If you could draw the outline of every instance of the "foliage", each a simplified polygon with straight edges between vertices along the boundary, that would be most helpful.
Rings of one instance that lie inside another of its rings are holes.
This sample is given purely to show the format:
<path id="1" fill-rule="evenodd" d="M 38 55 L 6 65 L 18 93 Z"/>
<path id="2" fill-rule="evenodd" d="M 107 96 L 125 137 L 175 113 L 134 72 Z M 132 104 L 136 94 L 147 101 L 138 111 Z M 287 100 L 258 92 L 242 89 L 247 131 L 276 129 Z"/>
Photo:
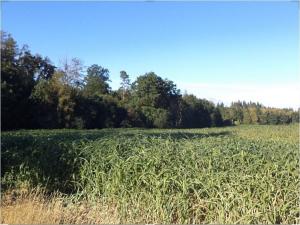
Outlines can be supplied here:
<path id="1" fill-rule="evenodd" d="M 89 66 L 85 74 L 83 62 L 79 58 L 63 59 L 59 68 L 54 67 L 48 58 L 32 54 L 26 46 L 19 48 L 15 40 L 8 34 L 1 32 L 1 93 L 2 119 L 1 130 L 6 130 L 36 128 L 90 128 L 127 127 L 170 128 L 192 128 L 209 127 L 242 124 L 286 124 L 299 122 L 299 110 L 267 108 L 257 103 L 236 102 L 227 107 L 222 104 L 217 105 L 205 99 L 200 99 L 193 95 L 183 95 L 172 80 L 164 79 L 153 72 L 138 76 L 132 84 L 126 71 L 120 71 L 121 87 L 116 91 L 112 91 L 109 85 L 109 70 L 97 64 Z"/>
<path id="2" fill-rule="evenodd" d="M 181 97 L 180 92 L 172 81 L 165 79 L 165 80 L 160 77 L 153 72 L 151 72 L 138 77 L 136 81 L 132 85 L 132 97 L 131 104 L 134 109 L 143 113 L 146 118 L 147 127 L 157 127 L 161 128 L 170 126 L 175 127 L 179 116 L 178 112 L 179 102 Z"/>
<path id="3" fill-rule="evenodd" d="M 243 102 L 237 101 L 239 102 L 233 102 L 230 107 L 226 107 L 222 104 L 217 106 L 221 113 L 223 118 L 229 120 L 234 124 L 287 124 L 292 123 L 299 122 L 299 108 L 297 112 L 292 109 L 282 109 L 267 107 L 265 107 L 258 103 L 248 102 L 250 103 Z"/>
<path id="4" fill-rule="evenodd" d="M 106 82 L 109 81 L 109 73 L 108 69 L 103 68 L 100 66 L 96 64 L 94 64 L 87 69 L 87 75 L 84 80 L 84 83 L 83 94 L 88 97 L 99 96 L 103 95 L 104 94 L 108 94 L 109 90 L 110 90 L 109 86 L 110 85 Z"/>
<path id="5" fill-rule="evenodd" d="M 125 72 L 127 71 L 120 71 L 121 85 L 120 89 L 123 102 L 126 98 L 128 98 L 130 94 L 129 91 L 130 93 L 130 88 L 131 84 L 130 82 L 129 75 Z"/>
<path id="6" fill-rule="evenodd" d="M 40 185 L 50 190 L 59 190 L 66 193 L 72 193 L 69 199 L 76 199 L 95 204 L 112 205 L 115 209 L 121 223 L 166 223 L 193 224 L 206 223 L 280 224 L 295 224 L 299 222 L 299 192 L 300 188 L 299 177 L 298 125 L 264 126 L 253 125 L 222 128 L 192 129 L 149 130 L 129 129 L 74 130 L 43 130 L 2 132 L 2 161 L 1 165 L 2 175 L 1 184 L 3 190 L 26 182 L 33 186 Z"/>
<path id="7" fill-rule="evenodd" d="M 81 85 L 83 77 L 83 64 L 81 60 L 77 58 L 73 58 L 70 60 L 67 58 L 63 59 L 65 60 L 61 60 L 61 66 L 59 69 L 60 73 L 61 71 L 63 75 L 61 79 L 61 80 L 64 84 L 68 84 L 68 85 L 77 87 Z"/>
<path id="8" fill-rule="evenodd" d="M 47 80 L 40 80 L 35 87 L 31 97 L 36 104 L 36 112 L 37 116 L 35 117 L 38 121 L 36 125 L 39 127 L 45 127 L 45 125 L 52 126 L 57 124 L 60 127 L 64 127 L 68 128 L 72 127 L 72 121 L 74 117 L 74 112 L 76 91 L 73 87 L 63 82 L 61 82 L 64 77 L 64 72 L 56 72 L 51 79 Z M 48 109 L 50 109 L 52 113 L 49 113 Z M 53 125 L 50 124 L 53 123 Z"/>
<path id="9" fill-rule="evenodd" d="M 4 32 L 1 32 L 1 113 L 2 121 L 1 128 L 7 129 L 26 128 L 31 127 L 32 121 L 32 105 L 29 98 L 37 80 L 44 79 L 48 79 L 52 76 L 55 67 L 51 64 L 48 58 L 43 59 L 40 55 L 33 56 L 25 45 L 22 49 L 19 49 L 14 39 L 9 35 Z"/>

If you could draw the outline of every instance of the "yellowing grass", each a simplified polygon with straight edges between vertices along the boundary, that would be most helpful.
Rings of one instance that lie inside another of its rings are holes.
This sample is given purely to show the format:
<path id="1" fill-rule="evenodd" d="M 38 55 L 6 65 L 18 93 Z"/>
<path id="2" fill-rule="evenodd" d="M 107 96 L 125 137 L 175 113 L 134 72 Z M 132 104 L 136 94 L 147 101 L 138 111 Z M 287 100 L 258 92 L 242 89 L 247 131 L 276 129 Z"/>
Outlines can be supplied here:
<path id="1" fill-rule="evenodd" d="M 59 193 L 50 195 L 52 196 L 47 196 L 42 190 L 34 190 L 32 191 L 19 194 L 16 199 L 12 194 L 7 194 L 2 201 L 1 210 L 1 223 L 8 224 L 104 224 L 114 224 L 119 223 L 119 219 L 117 217 L 115 208 L 101 205 L 89 204 L 85 202 L 79 202 L 71 204 L 64 202 L 69 199 L 62 197 Z"/>

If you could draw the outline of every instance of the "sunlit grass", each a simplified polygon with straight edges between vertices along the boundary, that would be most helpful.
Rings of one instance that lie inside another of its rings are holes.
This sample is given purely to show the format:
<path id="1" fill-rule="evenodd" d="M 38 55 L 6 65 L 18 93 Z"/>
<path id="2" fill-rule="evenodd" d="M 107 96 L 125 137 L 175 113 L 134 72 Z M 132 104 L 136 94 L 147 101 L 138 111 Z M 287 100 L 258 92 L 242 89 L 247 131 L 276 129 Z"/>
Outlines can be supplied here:
<path id="1" fill-rule="evenodd" d="M 45 186 L 49 191 L 58 190 L 68 194 L 63 197 L 66 201 L 73 201 L 75 205 L 84 202 L 95 207 L 107 207 L 114 210 L 114 223 L 237 223 L 241 224 L 272 223 L 299 223 L 299 138 L 299 125 L 291 126 L 244 126 L 220 128 L 194 129 L 151 130 L 137 129 L 110 129 L 85 131 L 69 130 L 51 130 L 8 132 L 2 134 L 2 146 L 3 156 L 12 164 L 3 166 L 5 172 L 2 183 L 8 190 L 25 184 L 30 188 L 39 185 Z"/>

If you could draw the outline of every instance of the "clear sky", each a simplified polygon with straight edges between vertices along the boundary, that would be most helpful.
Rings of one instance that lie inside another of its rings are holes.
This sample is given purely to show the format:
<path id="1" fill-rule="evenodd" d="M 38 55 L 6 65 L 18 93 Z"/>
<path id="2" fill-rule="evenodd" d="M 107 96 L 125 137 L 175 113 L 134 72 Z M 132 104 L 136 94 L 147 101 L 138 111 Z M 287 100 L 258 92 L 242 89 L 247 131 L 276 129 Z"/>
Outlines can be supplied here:
<path id="1" fill-rule="evenodd" d="M 119 71 L 126 70 L 133 80 L 139 75 L 152 71 L 163 77 L 174 81 L 181 90 L 215 102 L 222 101 L 227 104 L 238 99 L 257 101 L 269 106 L 298 108 L 300 99 L 299 90 L 299 5 L 295 2 L 6 2 L 2 3 L 2 29 L 13 35 L 19 45 L 28 44 L 33 53 L 39 53 L 50 58 L 54 64 L 59 65 L 59 59 L 75 57 L 82 59 L 86 67 L 95 63 L 110 69 L 111 85 L 114 89 L 119 87 Z"/>

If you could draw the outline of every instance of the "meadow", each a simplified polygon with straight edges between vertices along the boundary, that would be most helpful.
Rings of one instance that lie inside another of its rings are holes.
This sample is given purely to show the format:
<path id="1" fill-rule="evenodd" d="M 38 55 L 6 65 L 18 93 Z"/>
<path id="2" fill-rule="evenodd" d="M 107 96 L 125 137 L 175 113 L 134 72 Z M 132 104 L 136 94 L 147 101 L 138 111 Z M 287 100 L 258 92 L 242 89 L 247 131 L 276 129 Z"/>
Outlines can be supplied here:
<path id="1" fill-rule="evenodd" d="M 299 125 L 255 125 L 218 128 L 189 129 L 121 129 L 81 130 L 26 130 L 2 132 L 1 149 L 1 223 L 176 223 L 180 224 L 203 223 L 275 224 L 300 223 L 299 214 L 300 194 L 299 171 Z"/>

